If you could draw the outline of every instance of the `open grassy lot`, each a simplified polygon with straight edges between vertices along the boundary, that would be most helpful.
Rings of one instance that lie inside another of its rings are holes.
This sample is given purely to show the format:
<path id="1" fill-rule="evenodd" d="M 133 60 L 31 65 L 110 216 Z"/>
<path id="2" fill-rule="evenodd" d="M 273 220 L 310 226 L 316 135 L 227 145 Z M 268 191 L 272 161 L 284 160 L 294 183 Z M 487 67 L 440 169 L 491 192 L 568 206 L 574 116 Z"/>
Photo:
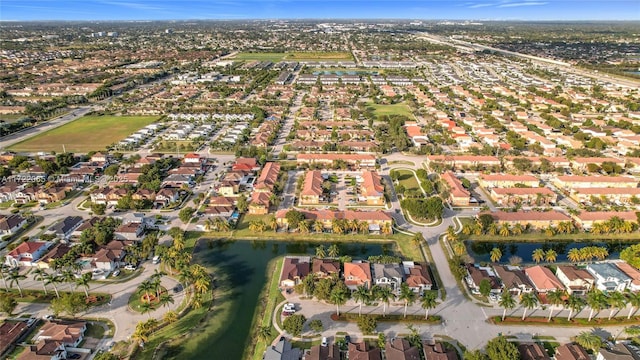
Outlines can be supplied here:
<path id="1" fill-rule="evenodd" d="M 85 116 L 62 126 L 40 134 L 11 146 L 10 150 L 22 152 L 63 151 L 63 144 L 67 152 L 85 152 L 102 150 L 107 146 L 123 139 L 143 127 L 157 120 L 159 117 L 145 116 Z"/>
<path id="2" fill-rule="evenodd" d="M 367 103 L 367 108 L 373 109 L 373 111 L 376 116 L 391 115 L 402 115 L 407 117 L 411 119 L 414 117 L 412 112 L 408 105 L 402 103 L 387 105 L 380 104 L 376 104 L 372 102 Z"/>
<path id="3" fill-rule="evenodd" d="M 280 61 L 326 61 L 351 60 L 353 59 L 351 54 L 347 52 L 297 52 L 275 53 L 259 53 L 243 52 L 236 55 L 234 59 L 239 60 L 246 60 L 269 61 L 275 62 Z"/>
<path id="4" fill-rule="evenodd" d="M 399 176 L 398 180 L 400 184 L 404 186 L 406 190 L 409 190 L 420 191 L 420 189 L 418 181 L 414 174 L 411 171 L 407 170 L 395 170 L 399 175 Z"/>

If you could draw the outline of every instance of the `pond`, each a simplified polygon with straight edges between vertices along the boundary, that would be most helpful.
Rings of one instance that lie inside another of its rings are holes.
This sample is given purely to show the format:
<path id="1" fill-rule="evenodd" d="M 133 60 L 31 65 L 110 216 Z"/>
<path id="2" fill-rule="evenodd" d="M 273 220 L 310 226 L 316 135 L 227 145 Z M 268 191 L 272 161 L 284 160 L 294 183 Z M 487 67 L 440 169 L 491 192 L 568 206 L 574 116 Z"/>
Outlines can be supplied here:
<path id="1" fill-rule="evenodd" d="M 219 290 L 229 289 L 229 295 L 217 301 L 212 310 L 213 315 L 208 318 L 208 322 L 202 331 L 192 336 L 180 347 L 181 352 L 174 357 L 177 359 L 210 359 L 214 358 L 230 360 L 243 359 L 245 350 L 252 351 L 248 348 L 254 311 L 258 304 L 260 293 L 267 282 L 266 268 L 270 260 L 284 254 L 314 254 L 317 246 L 322 243 L 302 242 L 254 241 L 222 241 L 201 239 L 197 246 L 194 260 L 214 270 L 216 280 L 215 285 Z M 365 259 L 372 255 L 394 254 L 395 243 L 339 243 L 340 255 L 350 255 L 355 259 Z M 326 250 L 330 244 L 322 242 Z M 211 353 L 215 350 L 215 356 Z"/>
<path id="2" fill-rule="evenodd" d="M 588 246 L 602 246 L 606 247 L 609 253 L 609 259 L 618 259 L 620 251 L 626 247 L 638 242 L 628 241 L 586 242 L 558 241 L 539 242 L 485 241 L 480 241 L 466 240 L 465 244 L 468 254 L 474 259 L 476 263 L 483 262 L 490 262 L 490 251 L 495 247 L 499 248 L 503 254 L 500 263 L 508 264 L 511 256 L 519 256 L 522 260 L 524 264 L 530 263 L 534 263 L 532 256 L 533 251 L 539 248 L 545 250 L 552 249 L 556 251 L 557 255 L 556 262 L 567 262 L 567 253 L 574 248 L 582 248 Z"/>

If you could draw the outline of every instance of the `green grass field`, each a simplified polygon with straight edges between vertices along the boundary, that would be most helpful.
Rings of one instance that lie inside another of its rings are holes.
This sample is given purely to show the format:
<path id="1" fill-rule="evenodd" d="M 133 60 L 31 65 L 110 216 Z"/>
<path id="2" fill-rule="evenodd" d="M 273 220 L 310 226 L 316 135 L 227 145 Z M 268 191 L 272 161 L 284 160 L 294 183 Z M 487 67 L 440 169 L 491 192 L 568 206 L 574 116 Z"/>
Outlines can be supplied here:
<path id="1" fill-rule="evenodd" d="M 275 62 L 282 61 L 330 61 L 349 60 L 353 60 L 352 55 L 347 52 L 297 52 L 275 53 L 261 53 L 243 52 L 238 54 L 233 58 L 236 60 L 246 60 L 269 61 Z"/>
<path id="2" fill-rule="evenodd" d="M 79 152 L 100 151 L 110 144 L 118 142 L 143 127 L 157 120 L 159 117 L 145 116 L 86 116 L 62 126 L 45 132 L 13 145 L 8 149 L 20 152 L 63 151 L 63 144 L 67 152 Z"/>
<path id="3" fill-rule="evenodd" d="M 370 102 L 366 104 L 368 109 L 372 109 L 375 115 L 379 117 L 385 115 L 403 115 L 411 119 L 415 118 L 409 106 L 403 103 L 393 104 L 389 105 L 377 104 Z"/>
<path id="4" fill-rule="evenodd" d="M 406 190 L 409 190 L 420 191 L 419 183 L 418 182 L 416 178 L 412 172 L 407 170 L 395 170 L 399 175 L 399 176 L 398 180 L 400 184 L 404 186 Z"/>

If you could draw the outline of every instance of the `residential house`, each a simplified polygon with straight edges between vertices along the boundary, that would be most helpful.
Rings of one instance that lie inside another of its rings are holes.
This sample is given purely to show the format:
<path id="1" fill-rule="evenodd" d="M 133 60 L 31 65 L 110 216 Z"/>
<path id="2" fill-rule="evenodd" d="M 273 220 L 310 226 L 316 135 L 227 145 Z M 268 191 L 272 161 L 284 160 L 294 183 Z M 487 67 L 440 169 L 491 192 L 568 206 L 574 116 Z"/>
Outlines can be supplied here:
<path id="1" fill-rule="evenodd" d="M 391 340 L 387 340 L 385 344 L 385 354 L 387 360 L 421 360 L 420 353 L 419 349 L 415 346 L 412 346 L 406 339 L 402 338 L 396 338 Z"/>
<path id="2" fill-rule="evenodd" d="M 270 201 L 271 193 L 254 191 L 251 196 L 250 203 L 248 209 L 249 214 L 257 214 L 261 215 L 269 213 Z"/>
<path id="3" fill-rule="evenodd" d="M 453 206 L 469 206 L 471 196 L 470 192 L 465 189 L 460 180 L 456 177 L 454 173 L 450 171 L 445 171 L 440 177 L 447 183 L 449 190 L 449 203 Z"/>
<path id="4" fill-rule="evenodd" d="M 165 207 L 172 203 L 178 201 L 180 194 L 179 189 L 171 187 L 164 187 L 159 190 L 155 196 L 154 205 L 161 207 Z"/>
<path id="5" fill-rule="evenodd" d="M 290 288 L 301 283 L 304 277 L 308 275 L 310 271 L 310 257 L 285 257 L 285 258 L 280 279 L 280 286 Z"/>
<path id="6" fill-rule="evenodd" d="M 39 203 L 42 204 L 47 204 L 63 200 L 66 196 L 66 192 L 67 188 L 54 186 L 54 187 L 45 188 L 41 188 L 36 195 Z"/>
<path id="7" fill-rule="evenodd" d="M 11 267 L 26 266 L 36 266 L 36 262 L 45 254 L 51 245 L 49 242 L 33 241 L 24 241 L 6 255 L 4 263 Z"/>
<path id="8" fill-rule="evenodd" d="M 71 236 L 74 230 L 82 224 L 83 218 L 79 216 L 66 216 L 63 220 L 56 223 L 50 227 L 47 232 L 52 233 L 59 238 L 64 240 L 68 240 Z"/>
<path id="9" fill-rule="evenodd" d="M 15 203 L 20 204 L 25 204 L 37 200 L 37 194 L 39 190 L 39 187 L 27 187 L 29 188 L 24 188 L 16 191 L 14 197 Z"/>
<path id="10" fill-rule="evenodd" d="M 467 264 L 466 267 L 468 275 L 464 278 L 467 284 L 472 293 L 476 294 L 480 294 L 480 285 L 484 279 L 485 280 L 488 281 L 491 287 L 490 293 L 499 294 L 502 290 L 500 283 L 498 279 L 490 268 L 486 267 L 480 267 L 473 264 Z"/>
<path id="11" fill-rule="evenodd" d="M 4 321 L 0 326 L 0 357 L 27 331 L 28 327 L 26 323 L 22 321 Z"/>
<path id="12" fill-rule="evenodd" d="M 640 349 L 634 345 L 621 343 L 617 343 L 611 348 L 601 348 L 598 353 L 596 360 L 640 360 Z"/>
<path id="13" fill-rule="evenodd" d="M 578 344 L 572 343 L 567 343 L 569 344 L 564 344 L 556 348 L 555 356 L 555 360 L 591 360 L 591 358 L 583 347 Z"/>
<path id="14" fill-rule="evenodd" d="M 426 163 L 430 168 L 436 164 L 443 165 L 453 170 L 459 169 L 482 168 L 487 168 L 501 165 L 500 159 L 494 156 L 470 155 L 428 155 L 426 158 Z"/>
<path id="15" fill-rule="evenodd" d="M 211 217 L 221 217 L 227 219 L 231 217 L 235 208 L 234 203 L 234 199 L 229 197 L 217 196 L 212 196 L 209 200 L 204 212 Z"/>
<path id="16" fill-rule="evenodd" d="M 556 277 L 560 280 L 567 290 L 568 294 L 585 295 L 594 285 L 595 279 L 586 269 L 580 269 L 573 265 L 558 265 L 556 271 Z"/>
<path id="17" fill-rule="evenodd" d="M 180 174 L 171 174 L 165 178 L 162 182 L 162 187 L 171 187 L 180 188 L 184 186 L 190 187 L 194 186 L 195 183 L 193 179 L 193 176 Z"/>
<path id="18" fill-rule="evenodd" d="M 502 188 L 507 188 L 520 186 L 529 187 L 539 187 L 540 182 L 539 179 L 534 176 L 530 175 L 520 175 L 498 174 L 483 174 L 479 176 L 478 184 L 484 188 L 493 188 L 497 187 Z"/>
<path id="19" fill-rule="evenodd" d="M 631 278 L 631 281 L 629 286 L 629 290 L 635 292 L 640 291 L 640 271 L 624 261 L 618 261 L 614 263 L 621 271 Z"/>
<path id="20" fill-rule="evenodd" d="M 537 343 L 522 343 L 518 345 L 518 350 L 520 354 L 520 360 L 551 360 L 547 353 L 545 349 L 541 344 Z"/>
<path id="21" fill-rule="evenodd" d="M 570 197 L 576 201 L 584 204 L 594 202 L 594 200 L 607 202 L 611 202 L 623 204 L 631 204 L 639 198 L 640 198 L 640 188 L 597 188 L 588 187 L 584 188 L 571 189 Z"/>
<path id="22" fill-rule="evenodd" d="M 491 198 L 500 206 L 513 206 L 518 204 L 531 206 L 554 205 L 557 201 L 557 194 L 548 188 L 544 187 L 524 188 L 513 187 L 509 188 L 496 187 L 491 189 L 490 194 Z"/>
<path id="23" fill-rule="evenodd" d="M 45 269 L 50 268 L 50 265 L 53 260 L 60 259 L 69 252 L 72 248 L 68 245 L 63 243 L 57 243 L 43 256 L 38 260 L 36 264 L 38 268 Z"/>
<path id="24" fill-rule="evenodd" d="M 543 266 L 538 265 L 531 267 L 525 268 L 525 273 L 533 285 L 537 292 L 541 294 L 545 294 L 552 291 L 564 290 L 564 286 L 560 280 L 551 272 L 551 270 Z"/>
<path id="25" fill-rule="evenodd" d="M 302 351 L 298 348 L 293 348 L 291 343 L 282 336 L 279 341 L 274 345 L 269 346 L 264 353 L 263 360 L 300 360 L 302 356 Z"/>
<path id="26" fill-rule="evenodd" d="M 318 280 L 319 279 L 335 276 L 333 275 L 339 275 L 340 271 L 340 264 L 339 260 L 314 258 L 312 264 L 312 272 Z"/>
<path id="27" fill-rule="evenodd" d="M 132 200 L 141 201 L 154 202 L 156 194 L 153 190 L 146 189 L 142 188 L 138 188 L 131 196 Z"/>
<path id="28" fill-rule="evenodd" d="M 370 289 L 372 285 L 372 277 L 370 265 L 367 261 L 356 260 L 351 262 L 345 262 L 343 266 L 344 266 L 344 281 L 346 286 L 352 291 L 356 289 L 360 286 Z"/>
<path id="29" fill-rule="evenodd" d="M 569 190 L 580 188 L 638 188 L 638 180 L 632 177 L 626 176 L 590 176 L 568 175 L 566 176 L 558 176 L 553 182 L 556 187 L 560 189 Z"/>
<path id="30" fill-rule="evenodd" d="M 59 321 L 50 321 L 45 323 L 34 337 L 35 341 L 49 340 L 58 341 L 69 347 L 76 347 L 81 343 L 84 338 L 85 331 L 87 330 L 86 322 L 80 321 L 75 322 Z"/>
<path id="31" fill-rule="evenodd" d="M 6 202 L 14 200 L 17 192 L 22 188 L 22 185 L 16 182 L 12 181 L 7 181 L 1 186 L 0 187 L 0 202 Z"/>
<path id="32" fill-rule="evenodd" d="M 21 216 L 17 214 L 7 215 L 0 215 L 0 235 L 4 236 L 9 235 L 13 235 L 24 226 L 27 224 L 27 220 Z"/>
<path id="33" fill-rule="evenodd" d="M 455 350 L 446 348 L 443 343 L 437 342 L 439 343 L 431 344 L 423 341 L 423 349 L 424 355 L 426 360 L 457 360 L 458 356 Z"/>
<path id="34" fill-rule="evenodd" d="M 255 191 L 262 192 L 272 192 L 275 184 L 276 184 L 280 170 L 280 164 L 275 162 L 266 162 L 258 178 L 254 187 Z"/>
<path id="35" fill-rule="evenodd" d="M 17 358 L 19 360 L 63 360 L 68 358 L 67 350 L 64 344 L 58 341 L 52 340 L 41 340 L 37 344 L 28 346 Z"/>
<path id="36" fill-rule="evenodd" d="M 380 349 L 376 347 L 371 347 L 365 342 L 361 342 L 359 343 L 352 343 L 348 344 L 348 359 L 353 360 L 382 360 L 382 355 Z"/>
<path id="37" fill-rule="evenodd" d="M 358 153 L 346 154 L 330 153 L 326 154 L 314 153 L 303 153 L 296 156 L 298 165 L 310 164 L 321 164 L 326 166 L 330 166 L 334 164 L 334 162 L 340 160 L 345 162 L 353 168 L 366 168 L 364 167 L 373 168 L 376 164 L 376 156 L 373 154 Z"/>
<path id="38" fill-rule="evenodd" d="M 600 290 L 605 291 L 617 291 L 622 292 L 626 290 L 631 284 L 632 279 L 628 276 L 618 267 L 612 263 L 593 263 L 586 266 L 587 271 L 593 275 L 595 279 L 595 287 Z"/>
<path id="39" fill-rule="evenodd" d="M 246 173 L 254 173 L 260 170 L 260 166 L 255 158 L 249 158 L 241 157 L 236 159 L 236 160 L 232 167 L 232 171 L 240 171 Z"/>
<path id="40" fill-rule="evenodd" d="M 418 263 L 411 261 L 403 261 L 402 263 L 403 269 L 406 279 L 405 281 L 410 289 L 415 293 L 419 294 L 423 294 L 427 290 L 431 290 L 433 285 L 433 281 L 429 273 L 428 269 L 428 265 L 423 263 Z"/>
<path id="41" fill-rule="evenodd" d="M 300 194 L 300 205 L 304 205 L 319 204 L 323 199 L 323 189 L 322 185 L 324 180 L 321 171 L 308 171 L 305 176 L 304 184 L 302 190 Z"/>
<path id="42" fill-rule="evenodd" d="M 381 176 L 374 171 L 363 171 L 361 176 L 363 180 L 360 186 L 360 193 L 362 198 L 364 198 L 367 205 L 385 205 L 384 191 L 384 187 L 381 181 Z"/>
<path id="43" fill-rule="evenodd" d="M 591 212 L 583 211 L 578 214 L 573 216 L 577 223 L 585 230 L 589 230 L 597 223 L 604 223 L 616 217 L 624 221 L 630 222 L 634 223 L 637 222 L 637 216 L 635 211 L 599 211 Z"/>
<path id="44" fill-rule="evenodd" d="M 308 353 L 304 356 L 304 360 L 341 360 L 340 353 L 340 349 L 337 344 L 333 343 L 333 344 L 327 346 L 317 345 L 312 346 Z"/>
<path id="45" fill-rule="evenodd" d="M 402 266 L 399 264 L 389 264 L 373 263 L 373 276 L 374 284 L 380 286 L 384 287 L 388 287 L 395 293 L 397 294 L 404 279 L 404 274 Z"/>
<path id="46" fill-rule="evenodd" d="M 220 186 L 218 188 L 218 193 L 222 196 L 233 197 L 238 196 L 240 189 L 240 184 L 245 176 L 242 172 L 236 172 L 229 172 L 224 175 L 220 182 Z"/>
<path id="47" fill-rule="evenodd" d="M 84 219 L 80 225 L 71 233 L 71 236 L 75 238 L 79 238 L 81 236 L 82 232 L 93 227 L 102 220 L 100 217 L 95 216 L 88 219 Z"/>
<path id="48" fill-rule="evenodd" d="M 531 293 L 534 289 L 533 285 L 527 277 L 524 271 L 517 267 L 498 265 L 494 265 L 493 268 L 496 274 L 500 278 L 503 290 L 509 291 L 513 295 L 519 296 L 523 293 Z"/>
<path id="49" fill-rule="evenodd" d="M 123 223 L 115 230 L 114 235 L 115 239 L 124 240 L 141 240 L 142 236 L 145 231 L 145 227 L 144 223 L 140 222 L 131 222 L 127 223 Z"/>

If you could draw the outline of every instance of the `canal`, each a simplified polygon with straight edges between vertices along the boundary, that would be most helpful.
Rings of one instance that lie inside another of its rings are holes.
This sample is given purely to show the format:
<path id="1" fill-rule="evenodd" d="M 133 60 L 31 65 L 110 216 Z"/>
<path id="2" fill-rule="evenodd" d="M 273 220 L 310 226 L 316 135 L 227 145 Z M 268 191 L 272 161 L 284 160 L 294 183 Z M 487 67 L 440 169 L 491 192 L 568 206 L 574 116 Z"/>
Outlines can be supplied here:
<path id="1" fill-rule="evenodd" d="M 241 360 L 246 356 L 245 351 L 254 351 L 248 348 L 254 311 L 258 304 L 259 296 L 270 275 L 278 276 L 281 274 L 266 274 L 267 265 L 273 258 L 286 254 L 315 254 L 315 248 L 321 243 L 305 242 L 253 241 L 220 241 L 201 239 L 197 245 L 194 255 L 194 261 L 204 265 L 211 269 L 215 275 L 216 292 L 225 294 L 216 299 L 215 304 L 203 330 L 186 340 L 180 347 L 180 353 L 175 355 L 175 359 L 212 359 Z M 365 259 L 370 255 L 395 254 L 394 243 L 339 243 L 340 255 L 348 255 L 356 259 Z M 326 249 L 330 245 L 322 242 Z"/>
<path id="2" fill-rule="evenodd" d="M 589 246 L 607 247 L 609 255 L 608 259 L 618 259 L 620 251 L 626 247 L 638 242 L 636 241 L 623 241 L 615 240 L 604 242 L 591 242 L 559 241 L 537 242 L 497 241 L 484 241 L 466 240 L 465 244 L 468 254 L 473 258 L 476 263 L 486 262 L 490 262 L 490 253 L 493 248 L 499 248 L 503 255 L 499 263 L 509 264 L 511 256 L 517 256 L 522 259 L 522 263 L 527 264 L 534 263 L 532 256 L 534 250 L 541 248 L 545 251 L 551 249 L 555 250 L 557 254 L 556 262 L 568 262 L 567 257 L 568 252 L 574 248 L 581 248 Z"/>

